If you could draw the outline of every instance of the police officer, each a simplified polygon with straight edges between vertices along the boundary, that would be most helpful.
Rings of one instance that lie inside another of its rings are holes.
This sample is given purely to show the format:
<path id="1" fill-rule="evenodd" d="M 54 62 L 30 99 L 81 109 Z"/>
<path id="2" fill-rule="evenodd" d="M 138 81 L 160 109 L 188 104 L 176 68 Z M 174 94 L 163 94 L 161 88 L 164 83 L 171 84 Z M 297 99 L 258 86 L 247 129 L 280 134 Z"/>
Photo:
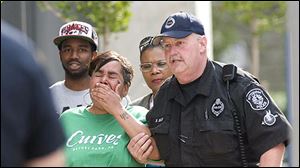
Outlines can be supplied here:
<path id="1" fill-rule="evenodd" d="M 161 45 L 165 52 L 167 63 L 174 76 L 163 84 L 155 97 L 154 106 L 147 114 L 147 121 L 160 153 L 160 158 L 165 161 L 166 166 L 281 166 L 285 148 L 288 143 L 288 134 L 291 127 L 286 118 L 278 108 L 264 88 L 248 73 L 239 69 L 236 75 L 234 66 L 225 69 L 223 65 L 207 58 L 207 40 L 205 36 L 203 25 L 193 15 L 183 12 L 177 12 L 168 17 L 162 26 L 160 35 L 153 40 L 154 45 Z M 139 135 L 132 139 L 128 146 L 129 151 L 137 158 L 147 159 L 145 143 L 147 138 Z M 223 74 L 228 71 L 234 73 Z"/>

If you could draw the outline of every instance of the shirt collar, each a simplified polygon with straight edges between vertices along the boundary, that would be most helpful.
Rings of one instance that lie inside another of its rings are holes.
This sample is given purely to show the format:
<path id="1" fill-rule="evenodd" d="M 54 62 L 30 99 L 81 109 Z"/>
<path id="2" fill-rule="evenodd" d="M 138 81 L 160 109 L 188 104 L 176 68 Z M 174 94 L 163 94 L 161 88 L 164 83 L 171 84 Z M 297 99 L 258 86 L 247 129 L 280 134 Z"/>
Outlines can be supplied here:
<path id="1" fill-rule="evenodd" d="M 199 94 L 207 97 L 208 96 L 210 95 L 211 90 L 215 85 L 213 84 L 214 72 L 213 74 L 214 70 L 213 69 L 215 68 L 211 60 L 208 59 L 205 69 L 202 75 L 197 79 L 193 85 L 195 86 L 195 92 L 193 92 L 195 96 Z M 171 79 L 170 84 L 169 94 L 168 99 L 175 99 L 181 102 L 185 102 L 184 97 L 181 92 L 180 85 L 174 75 Z"/>

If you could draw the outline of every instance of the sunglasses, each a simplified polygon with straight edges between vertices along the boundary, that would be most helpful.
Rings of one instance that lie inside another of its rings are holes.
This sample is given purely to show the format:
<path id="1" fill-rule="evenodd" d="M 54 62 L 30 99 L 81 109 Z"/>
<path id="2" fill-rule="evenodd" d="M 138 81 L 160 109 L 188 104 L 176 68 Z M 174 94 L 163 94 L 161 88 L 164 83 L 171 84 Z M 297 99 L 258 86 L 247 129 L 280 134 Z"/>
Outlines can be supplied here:
<path id="1" fill-rule="evenodd" d="M 140 70 L 143 72 L 150 72 L 154 66 L 155 64 L 156 66 L 159 70 L 164 70 L 168 68 L 168 66 L 165 60 L 161 60 L 156 62 L 152 62 L 144 63 L 140 64 Z"/>
<path id="2" fill-rule="evenodd" d="M 139 47 L 140 53 L 144 52 L 146 49 L 154 45 L 152 43 L 153 37 L 151 36 L 147 36 L 149 37 L 144 37 L 146 38 L 142 39 L 139 45 Z"/>

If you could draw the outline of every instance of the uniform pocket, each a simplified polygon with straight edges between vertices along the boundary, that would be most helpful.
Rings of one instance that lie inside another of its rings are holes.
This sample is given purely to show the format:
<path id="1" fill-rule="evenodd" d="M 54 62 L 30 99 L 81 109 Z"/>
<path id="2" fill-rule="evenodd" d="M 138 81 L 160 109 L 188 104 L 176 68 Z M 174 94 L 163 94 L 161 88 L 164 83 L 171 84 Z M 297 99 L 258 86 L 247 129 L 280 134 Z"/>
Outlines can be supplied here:
<path id="1" fill-rule="evenodd" d="M 169 123 L 165 121 L 156 125 L 156 127 L 150 128 L 152 135 L 156 141 L 156 143 L 158 147 L 160 153 L 161 159 L 166 160 L 168 157 L 170 152 L 170 148 L 169 131 Z"/>
<path id="2" fill-rule="evenodd" d="M 229 153 L 237 149 L 238 145 L 237 137 L 236 133 L 234 129 L 234 122 L 232 121 L 224 121 L 212 120 L 214 121 L 207 120 L 203 121 L 203 120 L 196 124 L 195 138 L 193 143 L 197 149 L 205 153 L 205 155 L 209 155 L 224 154 Z"/>

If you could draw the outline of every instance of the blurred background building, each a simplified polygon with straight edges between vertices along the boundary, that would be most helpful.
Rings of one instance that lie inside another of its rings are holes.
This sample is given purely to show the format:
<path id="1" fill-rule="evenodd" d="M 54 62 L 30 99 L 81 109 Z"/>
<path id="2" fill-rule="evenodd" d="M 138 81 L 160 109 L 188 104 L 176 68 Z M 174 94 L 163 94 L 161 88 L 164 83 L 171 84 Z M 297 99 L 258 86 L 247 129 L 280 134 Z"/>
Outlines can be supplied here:
<path id="1" fill-rule="evenodd" d="M 246 70 L 251 71 L 250 66 L 252 64 L 250 56 L 251 55 L 249 43 L 249 27 L 238 22 L 233 15 L 222 10 L 222 1 L 215 2 L 207 1 L 177 1 L 171 2 L 161 1 L 132 1 L 130 9 L 132 16 L 129 23 L 128 31 L 112 34 L 109 38 L 109 44 L 107 48 L 115 51 L 127 57 L 134 67 L 135 74 L 129 94 L 132 100 L 145 94 L 150 92 L 139 70 L 139 54 L 138 45 L 141 39 L 146 36 L 159 34 L 161 26 L 165 19 L 172 13 L 180 11 L 186 11 L 192 13 L 198 17 L 203 23 L 208 40 L 209 57 L 216 60 L 230 63 L 234 63 Z M 299 166 L 299 57 L 299 2 L 286 1 L 285 22 L 282 28 L 284 32 L 280 33 L 271 30 L 263 34 L 260 40 L 260 47 L 259 78 L 270 92 L 272 96 L 280 107 L 286 114 L 294 127 L 293 140 L 287 152 L 287 166 Z M 37 59 L 45 68 L 51 84 L 59 80 L 64 80 L 64 72 L 59 59 L 58 50 L 53 43 L 54 36 L 57 36 L 60 26 L 65 23 L 49 11 L 42 11 L 35 1 L 2 1 L 1 6 L 1 18 L 14 25 L 27 34 L 36 44 Z M 100 45 L 103 43 L 100 34 Z M 103 51 L 102 46 L 99 51 Z"/>

